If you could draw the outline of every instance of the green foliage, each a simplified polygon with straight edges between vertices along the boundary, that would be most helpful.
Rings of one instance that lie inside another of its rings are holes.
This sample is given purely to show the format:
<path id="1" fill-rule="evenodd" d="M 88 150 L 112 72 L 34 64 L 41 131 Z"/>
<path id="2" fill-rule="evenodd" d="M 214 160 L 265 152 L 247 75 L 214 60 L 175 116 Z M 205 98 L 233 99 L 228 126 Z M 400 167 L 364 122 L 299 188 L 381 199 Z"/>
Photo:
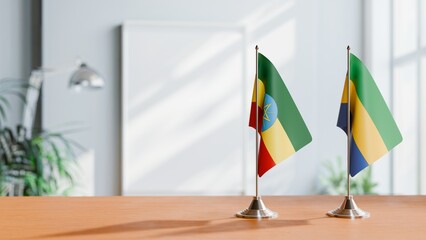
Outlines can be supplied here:
<path id="1" fill-rule="evenodd" d="M 322 193 L 329 194 L 338 195 L 342 195 L 346 194 L 347 190 L 347 169 L 343 165 L 343 160 L 338 156 L 335 162 L 331 161 L 325 162 L 324 166 L 326 170 L 326 175 L 321 177 L 321 182 L 323 186 Z M 351 178 L 351 193 L 355 195 L 367 195 L 376 194 L 375 189 L 378 184 L 372 181 L 372 174 L 371 167 L 367 167 L 365 170 L 357 174 L 355 177 Z"/>
<path id="2" fill-rule="evenodd" d="M 31 138 L 25 138 L 25 130 L 19 125 L 15 134 L 10 128 L 5 128 L 0 131 L 0 165 L 1 169 L 0 174 L 2 195 L 18 195 L 31 196 L 54 195 L 62 195 L 59 183 L 63 186 L 72 187 L 75 183 L 73 169 L 76 165 L 74 149 L 76 145 L 61 133 L 43 132 Z"/>
<path id="3" fill-rule="evenodd" d="M 58 132 L 42 131 L 31 138 L 27 137 L 26 131 L 31 131 L 19 125 L 18 124 L 16 131 L 4 126 L 4 122 L 7 118 L 7 110 L 10 110 L 9 96 L 14 96 L 26 103 L 26 96 L 23 92 L 31 86 L 24 81 L 9 79 L 0 80 L 0 195 L 18 195 L 31 196 L 54 195 L 67 195 L 75 184 L 75 169 L 77 166 L 74 148 L 82 148 L 79 144 L 66 137 L 64 133 L 70 133 L 75 132 L 75 128 Z"/>

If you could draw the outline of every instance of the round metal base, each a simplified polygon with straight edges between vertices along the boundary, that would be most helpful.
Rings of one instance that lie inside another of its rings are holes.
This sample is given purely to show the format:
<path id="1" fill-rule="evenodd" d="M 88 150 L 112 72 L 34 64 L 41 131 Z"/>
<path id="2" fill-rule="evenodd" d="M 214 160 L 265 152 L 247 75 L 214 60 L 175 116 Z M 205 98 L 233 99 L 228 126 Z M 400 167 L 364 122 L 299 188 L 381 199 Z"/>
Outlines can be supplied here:
<path id="1" fill-rule="evenodd" d="M 363 209 L 358 208 L 354 200 L 352 195 L 348 196 L 345 196 L 345 198 L 340 208 L 327 212 L 327 215 L 332 217 L 347 218 L 355 219 L 356 218 L 367 218 L 371 215 L 367 212 L 362 210 Z"/>
<path id="2" fill-rule="evenodd" d="M 266 207 L 260 197 L 254 197 L 249 207 L 246 209 L 237 213 L 236 212 L 236 217 L 245 218 L 254 218 L 258 219 L 267 218 L 275 218 L 279 215 L 277 213 L 272 211 L 267 208 Z"/>

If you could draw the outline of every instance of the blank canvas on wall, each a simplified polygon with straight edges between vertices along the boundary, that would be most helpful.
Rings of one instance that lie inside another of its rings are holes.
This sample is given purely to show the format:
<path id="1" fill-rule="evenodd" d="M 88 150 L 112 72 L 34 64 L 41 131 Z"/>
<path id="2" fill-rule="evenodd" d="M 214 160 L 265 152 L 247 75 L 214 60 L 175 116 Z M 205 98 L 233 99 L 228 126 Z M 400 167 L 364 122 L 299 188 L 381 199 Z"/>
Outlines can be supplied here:
<path id="1" fill-rule="evenodd" d="M 213 195 L 242 194 L 244 186 L 244 158 L 245 141 L 244 132 L 247 128 L 246 103 L 247 95 L 245 90 L 248 84 L 245 74 L 245 49 L 244 28 L 213 24 L 126 22 L 122 29 L 122 195 Z"/>

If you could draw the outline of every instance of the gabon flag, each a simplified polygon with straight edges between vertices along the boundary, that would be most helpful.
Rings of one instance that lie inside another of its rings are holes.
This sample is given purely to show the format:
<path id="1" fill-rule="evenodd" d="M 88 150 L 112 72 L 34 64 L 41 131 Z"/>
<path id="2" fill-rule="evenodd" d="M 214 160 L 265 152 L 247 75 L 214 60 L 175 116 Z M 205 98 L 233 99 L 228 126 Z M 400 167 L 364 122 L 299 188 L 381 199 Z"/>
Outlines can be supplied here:
<path id="1" fill-rule="evenodd" d="M 249 126 L 256 128 L 256 106 L 258 109 L 258 132 L 260 135 L 260 141 L 258 161 L 258 175 L 261 176 L 274 166 L 287 158 L 306 145 L 311 142 L 312 138 L 308 129 L 289 92 L 278 72 L 270 60 L 260 53 L 258 53 L 258 77 L 257 81 L 258 87 L 258 97 L 256 97 L 256 85 L 254 88 L 250 115 Z M 255 103 L 257 98 L 259 103 Z"/>
<path id="2" fill-rule="evenodd" d="M 351 137 L 350 142 L 350 175 L 354 176 L 359 172 L 383 156 L 402 141 L 402 136 L 374 80 L 366 67 L 354 54 L 350 54 L 349 64 L 350 94 Z M 339 127 L 347 133 L 348 101 L 347 91 L 348 83 L 348 75 L 347 73 L 341 103 L 337 125 Z"/>

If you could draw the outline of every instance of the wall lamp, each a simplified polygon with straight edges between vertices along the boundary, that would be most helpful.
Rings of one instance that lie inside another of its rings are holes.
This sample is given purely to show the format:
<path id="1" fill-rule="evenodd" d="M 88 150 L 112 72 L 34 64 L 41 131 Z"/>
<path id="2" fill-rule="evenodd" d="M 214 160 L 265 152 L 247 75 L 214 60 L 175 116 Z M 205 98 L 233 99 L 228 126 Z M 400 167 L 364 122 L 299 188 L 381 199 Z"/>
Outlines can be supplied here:
<path id="1" fill-rule="evenodd" d="M 30 130 L 26 132 L 30 135 L 31 134 L 37 109 L 37 103 L 39 99 L 40 90 L 42 83 L 47 76 L 56 75 L 71 70 L 71 76 L 68 84 L 69 88 L 78 91 L 82 89 L 89 89 L 94 90 L 103 88 L 105 84 L 104 80 L 97 71 L 90 67 L 85 63 L 78 60 L 75 67 L 57 68 L 58 69 L 41 67 L 36 69 L 32 71 L 29 79 L 29 83 L 31 87 L 27 90 L 26 99 L 26 105 L 24 106 L 23 119 L 22 123 L 25 128 Z"/>

